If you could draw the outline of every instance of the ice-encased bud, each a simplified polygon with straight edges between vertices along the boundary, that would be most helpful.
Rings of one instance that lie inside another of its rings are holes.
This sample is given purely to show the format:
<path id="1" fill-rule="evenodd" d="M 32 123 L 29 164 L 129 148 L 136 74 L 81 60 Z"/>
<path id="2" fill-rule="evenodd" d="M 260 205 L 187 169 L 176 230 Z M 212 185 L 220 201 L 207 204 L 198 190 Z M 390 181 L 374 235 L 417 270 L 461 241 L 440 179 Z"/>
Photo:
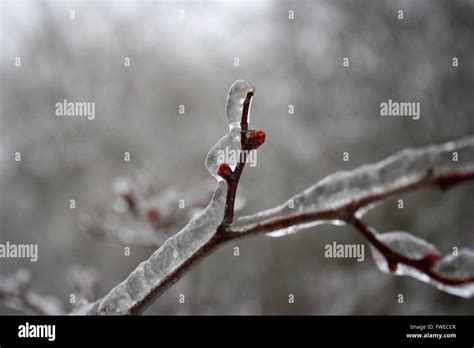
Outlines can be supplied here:
<path id="1" fill-rule="evenodd" d="M 210 174 L 214 176 L 218 181 L 223 180 L 223 178 L 218 175 L 218 171 L 219 167 L 222 163 L 227 163 L 233 171 L 238 163 L 240 152 L 240 128 L 231 128 L 229 132 L 214 145 L 208 153 L 205 164 Z"/>
<path id="2" fill-rule="evenodd" d="M 242 80 L 238 80 L 233 83 L 228 93 L 226 110 L 227 114 L 227 118 L 229 125 L 229 132 L 217 142 L 208 153 L 205 162 L 207 170 L 219 181 L 224 179 L 217 174 L 219 166 L 223 163 L 228 163 L 230 167 L 233 171 L 238 163 L 240 158 L 241 142 L 241 129 L 240 124 L 242 116 L 243 106 L 245 100 L 249 92 L 255 92 L 254 86 L 249 82 Z"/>
<path id="3" fill-rule="evenodd" d="M 242 116 L 243 104 L 249 92 L 255 93 L 255 87 L 250 82 L 243 80 L 236 80 L 232 85 L 229 90 L 227 98 L 226 109 L 228 123 L 230 127 L 240 127 L 241 118 Z"/>

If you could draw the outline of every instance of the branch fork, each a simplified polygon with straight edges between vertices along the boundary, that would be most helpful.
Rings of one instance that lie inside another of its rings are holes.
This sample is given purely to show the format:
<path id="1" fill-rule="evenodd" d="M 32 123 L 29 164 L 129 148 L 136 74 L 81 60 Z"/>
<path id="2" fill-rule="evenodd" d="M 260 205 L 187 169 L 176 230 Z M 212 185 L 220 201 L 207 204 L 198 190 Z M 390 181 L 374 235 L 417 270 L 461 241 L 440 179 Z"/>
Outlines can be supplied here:
<path id="1" fill-rule="evenodd" d="M 218 169 L 218 175 L 222 177 L 227 183 L 227 192 L 224 218 L 219 229 L 221 232 L 233 222 L 235 200 L 238 184 L 246 162 L 248 152 L 259 148 L 264 143 L 266 135 L 263 130 L 248 130 L 248 117 L 251 100 L 254 94 L 253 91 L 249 91 L 243 103 L 243 109 L 240 123 L 241 131 L 241 144 L 240 159 L 233 171 L 228 163 L 221 163 Z"/>

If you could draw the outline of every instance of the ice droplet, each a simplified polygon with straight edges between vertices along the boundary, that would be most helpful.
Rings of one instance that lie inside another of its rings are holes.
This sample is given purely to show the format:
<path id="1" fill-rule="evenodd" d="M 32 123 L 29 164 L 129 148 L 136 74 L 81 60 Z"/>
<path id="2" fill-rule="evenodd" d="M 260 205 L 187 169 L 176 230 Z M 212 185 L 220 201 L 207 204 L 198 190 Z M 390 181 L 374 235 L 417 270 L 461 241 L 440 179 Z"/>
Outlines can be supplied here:
<path id="1" fill-rule="evenodd" d="M 228 163 L 232 170 L 234 170 L 238 162 L 240 150 L 240 127 L 236 128 L 231 128 L 225 136 L 219 140 L 217 144 L 212 147 L 208 154 L 206 158 L 206 166 L 211 175 L 212 175 L 219 181 L 223 180 L 223 178 L 217 174 L 218 169 L 221 163 Z"/>
<path id="2" fill-rule="evenodd" d="M 450 254 L 442 258 L 437 264 L 434 270 L 438 273 L 442 275 L 447 278 L 454 279 L 458 279 L 470 277 L 474 277 L 474 251 L 468 249 L 460 249 L 457 255 Z"/>
<path id="3" fill-rule="evenodd" d="M 243 104 L 248 93 L 249 92 L 255 92 L 254 86 L 249 82 L 242 80 L 237 80 L 231 87 L 228 93 L 226 109 L 229 128 L 229 130 L 226 135 L 219 140 L 209 151 L 206 158 L 206 167 L 210 173 L 212 175 L 219 181 L 224 179 L 216 174 L 221 163 L 227 163 L 234 170 L 240 158 L 241 140 L 241 129 L 240 124 L 242 116 Z"/>
<path id="4" fill-rule="evenodd" d="M 316 221 L 308 223 L 298 224 L 300 225 L 294 225 L 284 229 L 273 232 L 272 232 L 265 234 L 270 237 L 276 237 L 276 238 L 285 236 L 291 234 L 293 234 L 301 230 L 310 228 L 321 225 L 325 225 L 329 224 L 330 225 L 341 226 L 345 225 L 345 222 L 341 220 L 327 220 L 323 221 Z"/>
<path id="5" fill-rule="evenodd" d="M 255 88 L 250 82 L 243 80 L 238 80 L 233 83 L 228 92 L 226 107 L 227 119 L 230 128 L 236 127 L 240 128 L 240 124 L 242 115 L 243 107 L 243 103 L 247 96 L 248 92 L 255 92 Z"/>
<path id="6" fill-rule="evenodd" d="M 451 279 L 465 279 L 474 277 L 474 251 L 467 249 L 460 249 L 458 255 L 454 255 L 450 254 L 444 257 L 438 262 L 434 268 L 434 271 L 446 278 Z M 467 298 L 472 298 L 474 295 L 474 282 L 470 282 L 465 284 L 454 286 L 447 285 L 436 282 L 435 285 L 441 290 L 459 296 Z"/>
<path id="7" fill-rule="evenodd" d="M 356 218 L 361 219 L 371 210 L 378 206 L 381 203 L 379 202 L 376 202 L 369 204 L 358 209 L 354 214 Z"/>

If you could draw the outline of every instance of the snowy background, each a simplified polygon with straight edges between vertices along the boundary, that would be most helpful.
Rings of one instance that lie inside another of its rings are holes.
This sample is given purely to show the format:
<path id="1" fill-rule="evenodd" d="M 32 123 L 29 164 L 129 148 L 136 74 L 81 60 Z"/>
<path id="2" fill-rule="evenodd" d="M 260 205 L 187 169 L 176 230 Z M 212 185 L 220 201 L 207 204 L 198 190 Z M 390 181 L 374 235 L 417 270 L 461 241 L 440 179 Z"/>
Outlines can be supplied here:
<path id="1" fill-rule="evenodd" d="M 172 187 L 183 191 L 201 185 L 209 176 L 203 162 L 208 151 L 227 130 L 224 108 L 227 89 L 237 79 L 249 79 L 256 87 L 250 127 L 265 129 L 268 141 L 259 149 L 257 167 L 245 169 L 239 190 L 248 202 L 240 214 L 256 212 L 276 205 L 334 171 L 354 168 L 363 163 L 378 161 L 403 148 L 447 141 L 474 133 L 474 20 L 473 1 L 324 1 L 274 2 L 56 1 L 1 1 L 0 242 L 39 243 L 39 262 L 0 259 L 0 273 L 8 275 L 21 266 L 33 270 L 33 289 L 39 293 L 55 295 L 66 303 L 71 292 L 66 282 L 71 264 L 98 268 L 103 295 L 153 252 L 154 248 L 132 247 L 130 256 L 123 256 L 123 246 L 101 243 L 80 229 L 80 215 L 93 209 L 113 206 L 113 179 L 137 173 L 149 173 L 158 191 Z M 366 260 L 360 264 L 353 259 L 325 259 L 324 246 L 329 243 L 365 243 L 351 227 L 320 226 L 285 238 L 256 237 L 228 245 L 209 257 L 156 302 L 146 314 L 474 314 L 474 302 L 443 293 L 417 280 L 385 275 L 378 271 L 366 246 Z M 444 193 L 433 190 L 404 195 L 405 209 L 397 209 L 397 196 L 370 212 L 366 219 L 380 231 L 404 229 L 437 245 L 446 254 L 455 246 L 474 248 L 472 209 L 473 184 L 466 184 Z M 379 117 L 379 104 L 387 99 L 421 102 L 421 120 Z M 54 104 L 63 100 L 96 102 L 96 119 L 55 117 Z M 123 162 L 123 152 L 131 152 L 131 162 Z M 20 313 L 0 306 L 0 314 Z M 78 202 L 75 210 L 68 209 L 71 197 Z M 350 58 L 350 67 L 342 67 L 343 56 Z M 17 150 L 22 153 L 22 162 L 13 161 Z M 452 57 L 459 57 L 459 68 L 452 67 Z M 397 19 L 397 10 L 404 10 L 404 20 Z M 288 294 L 295 295 L 295 304 L 288 304 Z M 348 151 L 351 159 L 344 163 L 342 153 Z M 240 257 L 233 256 L 234 246 L 240 247 Z M 14 67 L 15 57 L 21 57 L 21 67 Z M 131 67 L 124 67 L 124 57 L 131 59 Z M 404 304 L 397 303 L 398 294 L 404 294 Z M 180 293 L 185 295 L 185 304 L 178 303 Z M 185 105 L 185 115 L 179 113 L 179 105 Z M 288 113 L 288 105 L 294 105 L 294 115 Z M 294 19 L 287 18 L 290 10 L 294 11 Z M 70 19 L 70 10 L 75 10 L 75 19 Z M 174 230 L 178 230 L 186 221 L 179 222 Z M 236 56 L 241 66 L 233 66 Z"/>

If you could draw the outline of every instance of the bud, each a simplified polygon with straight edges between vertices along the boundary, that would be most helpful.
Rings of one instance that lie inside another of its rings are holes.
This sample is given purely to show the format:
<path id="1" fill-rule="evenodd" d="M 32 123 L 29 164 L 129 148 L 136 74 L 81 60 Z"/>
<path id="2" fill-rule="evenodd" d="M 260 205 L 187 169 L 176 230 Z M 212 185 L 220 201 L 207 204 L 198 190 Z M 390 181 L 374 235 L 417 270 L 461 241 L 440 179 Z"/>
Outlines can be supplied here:
<path id="1" fill-rule="evenodd" d="M 233 174 L 232 170 L 229 165 L 230 164 L 224 163 L 223 163 L 219 166 L 217 174 L 222 177 L 226 180 L 230 179 L 231 175 Z"/>
<path id="2" fill-rule="evenodd" d="M 146 212 L 146 218 L 147 220 L 152 226 L 157 227 L 158 227 L 160 216 L 159 210 L 155 207 L 150 207 Z"/>
<path id="3" fill-rule="evenodd" d="M 252 130 L 248 136 L 246 143 L 246 148 L 250 150 L 253 150 L 259 148 L 265 141 L 266 133 L 262 130 Z"/>

